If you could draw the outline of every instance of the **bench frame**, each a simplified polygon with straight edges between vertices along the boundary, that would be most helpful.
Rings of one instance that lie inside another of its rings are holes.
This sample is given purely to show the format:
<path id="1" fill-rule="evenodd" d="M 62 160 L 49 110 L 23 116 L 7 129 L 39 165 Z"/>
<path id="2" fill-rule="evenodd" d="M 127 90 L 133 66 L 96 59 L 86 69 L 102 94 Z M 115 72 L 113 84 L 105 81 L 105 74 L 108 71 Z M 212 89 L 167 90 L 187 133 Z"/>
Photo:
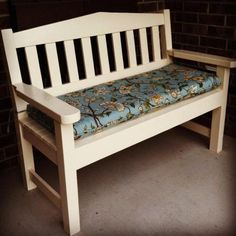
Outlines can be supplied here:
<path id="1" fill-rule="evenodd" d="M 187 51 L 172 49 L 170 18 L 169 9 L 155 14 L 133 13 L 97 13 L 27 30 L 13 33 L 11 29 L 3 30 L 2 34 L 11 85 L 17 116 L 16 122 L 22 153 L 22 169 L 27 189 L 31 190 L 37 187 L 61 210 L 65 231 L 71 235 L 80 232 L 80 223 L 77 175 L 77 170 L 101 159 L 174 127 L 182 124 L 186 127 L 210 138 L 210 150 L 218 153 L 222 150 L 225 118 L 230 68 L 236 67 L 236 62 L 228 58 Z M 182 101 L 136 119 L 126 122 L 97 134 L 75 141 L 73 135 L 73 123 L 80 119 L 80 111 L 55 97 L 59 95 L 98 84 L 156 69 L 171 63 L 174 58 L 181 58 L 209 64 L 216 66 L 216 74 L 223 79 L 222 87 L 187 100 Z M 56 192 L 47 182 L 35 172 L 32 146 L 36 147 L 49 159 L 57 165 L 59 174 L 60 193 Z M 54 120 L 55 136 L 27 116 L 26 109 L 27 102 L 48 115 Z M 37 53 L 37 46 L 44 43 L 46 52 L 52 87 L 44 89 Z M 66 56 L 69 79 L 69 83 L 62 84 L 56 48 L 56 42 L 63 41 Z M 86 74 L 86 79 L 80 81 L 76 60 L 75 50 L 73 40 L 81 37 Z M 27 60 L 28 68 L 31 81 L 31 86 L 23 83 L 17 52 L 17 48 L 24 48 Z M 97 39 L 100 59 L 101 75 L 95 75 L 90 37 L 95 35 Z M 106 34 L 111 34 L 113 42 L 116 68 L 114 72 L 110 72 L 106 40 Z M 211 130 L 189 120 L 213 110 Z M 125 32 L 128 53 L 129 67 L 124 69 L 121 44 L 120 32 Z M 134 36 L 133 29 L 138 29 L 139 34 L 142 63 L 137 65 Z M 152 36 L 153 62 L 149 61 L 148 54 L 147 31 L 148 26 L 151 30 Z"/>

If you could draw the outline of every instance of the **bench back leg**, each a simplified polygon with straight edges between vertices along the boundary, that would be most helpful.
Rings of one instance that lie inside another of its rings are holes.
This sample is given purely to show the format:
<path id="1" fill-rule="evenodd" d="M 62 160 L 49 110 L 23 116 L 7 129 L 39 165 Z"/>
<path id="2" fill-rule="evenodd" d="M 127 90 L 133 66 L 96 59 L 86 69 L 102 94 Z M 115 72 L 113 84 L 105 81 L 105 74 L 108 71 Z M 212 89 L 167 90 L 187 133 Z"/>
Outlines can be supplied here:
<path id="1" fill-rule="evenodd" d="M 222 151 L 223 144 L 223 140 L 225 121 L 226 111 L 227 99 L 227 95 L 229 79 L 230 70 L 228 68 L 218 67 L 217 68 L 217 75 L 224 80 L 222 85 L 223 89 L 223 92 L 222 105 L 216 109 L 212 112 L 211 132 L 210 139 L 210 150 L 211 150 L 218 153 Z"/>
<path id="2" fill-rule="evenodd" d="M 73 124 L 66 125 L 60 124 L 55 121 L 54 123 L 56 140 L 57 146 L 58 148 L 57 153 L 59 180 L 60 186 L 61 206 L 62 214 L 64 229 L 69 235 L 74 235 L 80 231 L 80 221 L 79 208 L 78 187 L 77 174 L 77 170 L 74 165 L 73 158 L 77 158 L 74 154 Z"/>
<path id="3" fill-rule="evenodd" d="M 27 114 L 23 113 L 20 113 L 18 114 L 17 127 L 20 139 L 20 144 L 21 144 L 20 148 L 22 153 L 21 159 L 22 157 L 21 165 L 23 176 L 23 180 L 27 190 L 31 190 L 37 187 L 32 181 L 30 177 L 30 172 L 28 171 L 33 170 L 33 172 L 35 168 L 34 163 L 33 151 L 32 146 L 28 141 L 24 139 L 23 135 L 22 126 L 20 122 L 20 120 Z"/>

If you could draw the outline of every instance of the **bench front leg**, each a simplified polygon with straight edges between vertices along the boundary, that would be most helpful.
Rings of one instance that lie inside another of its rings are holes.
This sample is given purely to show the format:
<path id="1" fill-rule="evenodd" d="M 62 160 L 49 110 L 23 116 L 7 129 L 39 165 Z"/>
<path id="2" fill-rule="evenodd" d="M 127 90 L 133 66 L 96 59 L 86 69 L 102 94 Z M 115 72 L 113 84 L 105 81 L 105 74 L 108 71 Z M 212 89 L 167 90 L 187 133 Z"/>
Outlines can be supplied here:
<path id="1" fill-rule="evenodd" d="M 58 152 L 57 158 L 58 162 L 58 167 L 60 188 L 61 202 L 61 206 L 62 214 L 64 229 L 69 235 L 73 235 L 79 232 L 80 230 L 79 202 L 78 193 L 77 171 L 74 165 L 73 159 L 75 156 L 73 155 L 74 151 L 73 124 L 64 125 L 59 123 L 55 121 L 54 123 L 56 139 L 56 143 Z"/>
<path id="2" fill-rule="evenodd" d="M 229 68 L 219 67 L 218 65 L 217 70 L 217 76 L 218 76 L 223 79 L 223 83 L 222 86 L 223 92 L 222 105 L 214 110 L 213 109 L 212 116 L 211 128 L 210 143 L 210 150 L 211 150 L 218 153 L 222 151 L 223 144 L 223 140 L 225 121 L 226 112 L 227 100 L 228 89 L 229 79 L 230 70 Z"/>
<path id="3" fill-rule="evenodd" d="M 16 124 L 17 128 L 18 136 L 20 138 L 20 142 L 19 149 L 20 149 L 22 154 L 21 157 L 22 159 L 20 163 L 21 163 L 21 167 L 23 176 L 23 180 L 24 184 L 28 191 L 31 190 L 35 189 L 37 187 L 33 182 L 30 177 L 30 170 L 35 170 L 34 160 L 32 144 L 25 139 L 23 133 L 22 125 L 20 121 L 26 117 L 28 115 L 24 112 L 17 114 L 17 120 Z"/>

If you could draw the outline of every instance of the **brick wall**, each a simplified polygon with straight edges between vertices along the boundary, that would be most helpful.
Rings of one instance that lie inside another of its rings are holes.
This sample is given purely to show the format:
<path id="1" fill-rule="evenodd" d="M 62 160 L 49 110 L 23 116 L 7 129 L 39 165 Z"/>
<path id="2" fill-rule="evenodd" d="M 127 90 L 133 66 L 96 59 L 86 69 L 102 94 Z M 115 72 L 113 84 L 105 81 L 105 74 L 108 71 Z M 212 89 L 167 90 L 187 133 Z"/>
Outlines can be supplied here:
<path id="1" fill-rule="evenodd" d="M 12 105 L 10 96 L 8 83 L 6 78 L 6 74 L 4 70 L 3 59 L 3 55 L 2 40 L 0 40 L 0 169 L 5 168 L 10 168 L 17 165 L 18 150 L 17 145 L 16 135 L 15 131 L 13 114 L 12 109 Z M 6 28 L 10 26 L 10 19 L 7 1 L 0 1 L 0 30 Z"/>
<path id="2" fill-rule="evenodd" d="M 217 55 L 227 56 L 232 58 L 236 58 L 236 1 L 224 0 L 225 1 L 213 0 L 188 0 L 190 1 L 182 0 L 165 0 L 165 7 L 171 10 L 172 27 L 173 37 L 173 47 L 175 48 L 186 49 L 210 53 Z M 225 133 L 236 137 L 236 70 L 232 68 L 230 81 L 228 101 L 226 122 Z M 204 116 L 199 120 L 205 123 L 209 123 L 209 116 Z"/>

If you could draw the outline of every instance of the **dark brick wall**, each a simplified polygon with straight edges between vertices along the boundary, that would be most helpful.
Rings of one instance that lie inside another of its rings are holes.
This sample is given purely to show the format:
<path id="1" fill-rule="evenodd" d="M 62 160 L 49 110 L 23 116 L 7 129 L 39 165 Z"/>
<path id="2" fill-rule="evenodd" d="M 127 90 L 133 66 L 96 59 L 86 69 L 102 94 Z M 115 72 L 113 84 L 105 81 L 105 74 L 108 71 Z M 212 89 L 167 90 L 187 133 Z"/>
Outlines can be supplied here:
<path id="1" fill-rule="evenodd" d="M 8 83 L 4 69 L 3 56 L 2 40 L 0 40 L 0 169 L 5 168 L 11 168 L 17 165 L 18 153 L 16 134 L 15 130 L 13 113 L 12 110 L 12 106 Z M 8 5 L 7 1 L 0 1 L 0 30 L 6 28 L 10 27 L 10 17 L 9 12 Z"/>
<path id="2" fill-rule="evenodd" d="M 194 0 L 165 0 L 165 7 L 171 10 L 172 27 L 173 37 L 173 47 L 176 48 L 193 50 L 198 51 L 235 58 L 236 58 L 236 5 L 236 1 L 224 0 L 225 1 L 213 0 L 200 0 L 202 1 Z M 236 137 L 236 102 L 235 104 L 236 96 L 236 70 L 232 68 L 231 72 L 226 120 L 225 133 Z M 210 115 L 199 118 L 199 121 L 205 123 L 209 123 Z"/>

